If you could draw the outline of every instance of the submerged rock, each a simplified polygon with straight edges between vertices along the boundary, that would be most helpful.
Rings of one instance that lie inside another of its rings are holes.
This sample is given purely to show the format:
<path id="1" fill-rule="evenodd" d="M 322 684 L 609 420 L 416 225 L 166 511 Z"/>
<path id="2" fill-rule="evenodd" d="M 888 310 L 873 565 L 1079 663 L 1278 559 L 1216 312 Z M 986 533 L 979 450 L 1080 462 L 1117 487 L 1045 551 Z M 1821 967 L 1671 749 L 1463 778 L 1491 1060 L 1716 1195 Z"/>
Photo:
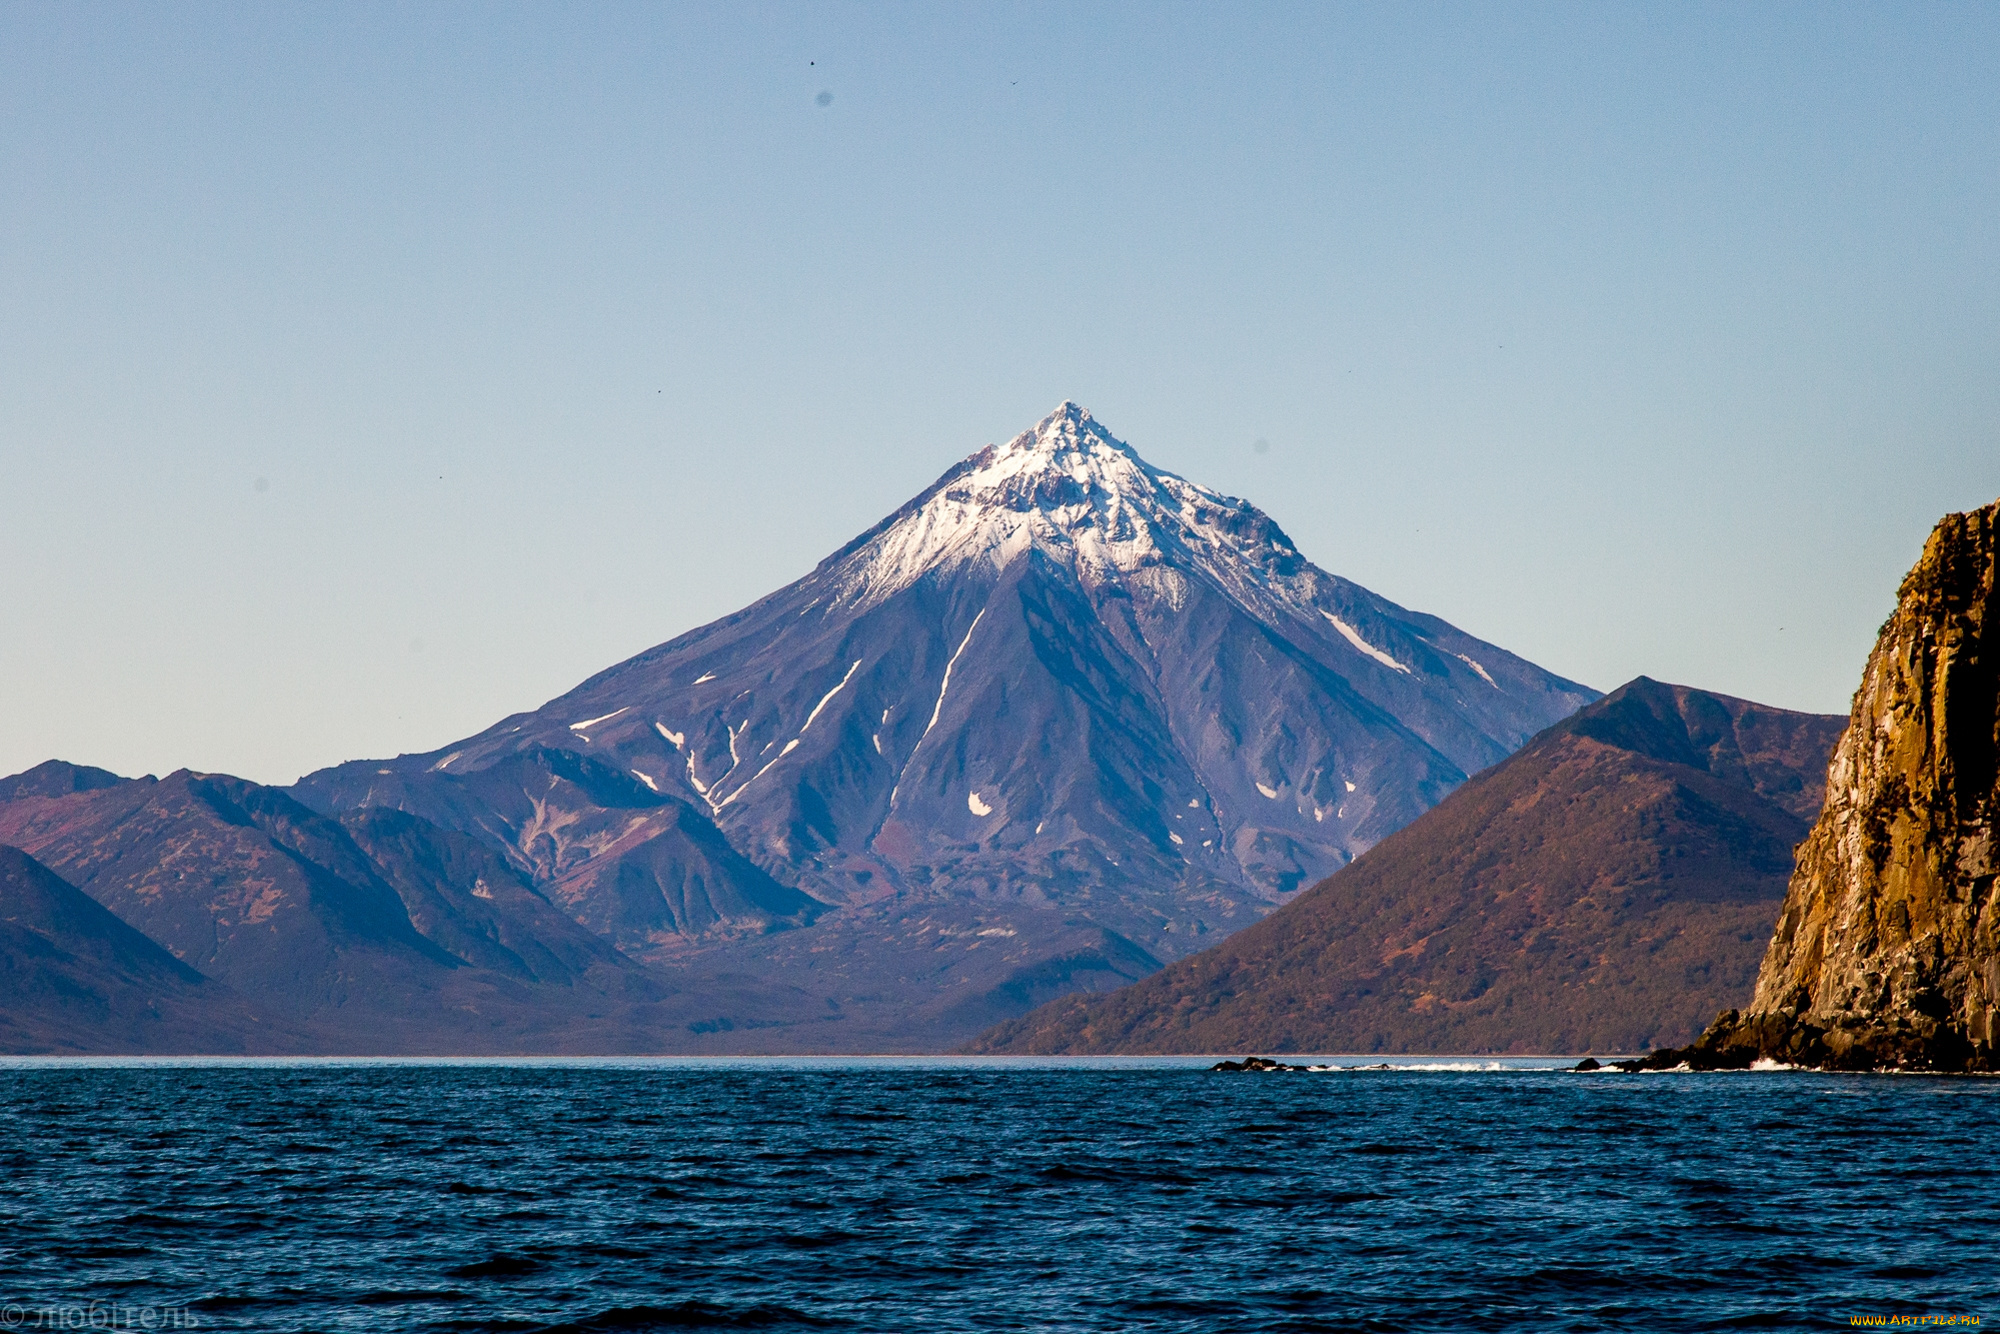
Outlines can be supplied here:
<path id="1" fill-rule="evenodd" d="M 1821 817 L 1804 843 L 1749 1007 L 1725 1012 L 1689 1048 L 1661 1051 L 1623 1068 L 1746 1068 L 1758 1060 L 1823 1069 L 2000 1070 L 2000 908 L 1996 906 L 2000 746 L 2000 501 L 1985 508 L 1941 520 L 1900 589 L 1897 609 L 1881 631 L 1853 703 L 1848 730 L 1833 753 Z"/>

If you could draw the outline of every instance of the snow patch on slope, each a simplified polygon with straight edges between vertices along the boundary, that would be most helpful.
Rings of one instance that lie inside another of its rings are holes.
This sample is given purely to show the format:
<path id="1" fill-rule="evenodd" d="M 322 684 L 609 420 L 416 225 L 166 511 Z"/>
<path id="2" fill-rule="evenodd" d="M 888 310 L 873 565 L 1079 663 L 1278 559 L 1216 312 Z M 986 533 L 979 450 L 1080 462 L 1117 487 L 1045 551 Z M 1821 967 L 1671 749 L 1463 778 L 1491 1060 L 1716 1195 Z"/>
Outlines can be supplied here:
<path id="1" fill-rule="evenodd" d="M 797 749 L 805 733 L 824 708 L 848 683 L 863 661 L 855 660 L 837 685 L 818 701 L 803 723 L 797 736 L 785 742 L 779 753 L 761 767 L 719 803 L 710 802 L 716 811 L 733 803 L 753 784 L 776 764 Z M 735 739 L 741 732 L 731 730 L 731 759 L 736 760 Z M 774 742 L 765 746 L 759 755 L 771 749 Z M 689 772 L 692 779 L 692 765 Z M 747 731 L 747 719 L 744 727 Z"/>
<path id="2" fill-rule="evenodd" d="M 824 708 L 847 684 L 861 664 L 862 660 L 855 660 L 839 683 L 831 690 L 814 706 L 800 730 L 801 735 L 810 728 L 813 722 Z"/>
<path id="3" fill-rule="evenodd" d="M 949 687 L 952 671 L 964 651 L 984 614 L 984 607 L 975 617 L 964 638 L 947 663 L 942 679 L 939 692 L 933 712 L 919 740 L 919 744 L 936 725 Z"/>
<path id="4" fill-rule="evenodd" d="M 1498 684 L 1482 665 L 1466 655 L 1454 653 L 1454 656 L 1469 666 L 1492 687 L 1499 689 Z"/>
<path id="5" fill-rule="evenodd" d="M 1405 674 L 1411 674 L 1411 669 L 1386 652 L 1367 642 L 1356 629 L 1340 618 L 1329 612 L 1322 611 L 1321 615 L 1331 623 L 1339 633 L 1361 652 L 1386 666 Z"/>

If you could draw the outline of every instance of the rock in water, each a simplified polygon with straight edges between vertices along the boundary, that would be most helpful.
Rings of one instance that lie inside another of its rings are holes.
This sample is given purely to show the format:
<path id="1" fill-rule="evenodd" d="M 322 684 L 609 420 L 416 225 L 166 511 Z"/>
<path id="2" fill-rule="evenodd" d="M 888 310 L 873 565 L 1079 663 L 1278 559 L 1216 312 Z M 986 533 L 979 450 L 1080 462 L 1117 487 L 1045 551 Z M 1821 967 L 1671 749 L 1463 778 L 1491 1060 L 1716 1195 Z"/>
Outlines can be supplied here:
<path id="1" fill-rule="evenodd" d="M 2000 902 L 1996 902 L 2000 748 L 2000 501 L 1983 509 L 1942 519 L 1901 587 L 1897 609 L 1883 628 L 1853 703 L 1849 728 L 1833 754 L 1822 815 L 1797 854 L 1796 868 L 1748 1010 L 1721 1015 L 1692 1049 L 1659 1057 L 1690 1056 L 1694 1065 L 1745 1065 L 1758 1056 L 1790 1064 L 1840 1069 L 2000 1070 Z"/>
<path id="2" fill-rule="evenodd" d="M 1212 1072 L 1303 1072 L 1313 1070 L 1311 1066 L 1289 1064 L 1268 1058 L 1252 1056 L 1239 1061 L 1226 1059 L 1208 1067 Z"/>

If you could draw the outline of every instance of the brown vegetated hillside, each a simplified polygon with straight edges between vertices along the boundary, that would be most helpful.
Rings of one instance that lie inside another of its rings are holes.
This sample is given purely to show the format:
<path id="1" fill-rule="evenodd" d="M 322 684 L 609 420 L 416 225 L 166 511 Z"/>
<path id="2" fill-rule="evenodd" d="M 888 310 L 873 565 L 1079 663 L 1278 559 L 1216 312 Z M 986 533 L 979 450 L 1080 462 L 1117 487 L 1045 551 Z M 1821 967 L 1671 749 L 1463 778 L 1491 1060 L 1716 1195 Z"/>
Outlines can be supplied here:
<path id="1" fill-rule="evenodd" d="M 19 1052 L 597 1053 L 659 1050 L 663 1034 L 702 1037 L 700 1025 L 720 1008 L 768 1020 L 797 1008 L 797 996 L 711 978 L 686 991 L 650 973 L 556 907 L 488 846 L 404 812 L 368 809 L 337 821 L 309 811 L 282 791 L 231 777 L 180 771 L 160 779 L 133 779 L 54 761 L 0 782 L 0 1050 Z"/>
<path id="2" fill-rule="evenodd" d="M 263 1021 L 236 993 L 196 972 L 16 847 L 0 847 L 0 1052 L 44 1054 L 180 1051 L 231 1053 L 282 1051 L 301 1039 L 280 1023 Z"/>
<path id="3" fill-rule="evenodd" d="M 1641 677 L 1536 737 L 1516 755 L 1477 776 L 1431 811 L 1263 922 L 1113 994 L 1066 997 L 987 1032 L 968 1050 L 1000 1053 L 1225 1052 L 1482 1053 L 1633 1051 L 1689 1041 L 1718 1009 L 1747 1001 L 1801 840 L 1822 799 L 1827 760 L 1846 719 L 1785 711 Z"/>

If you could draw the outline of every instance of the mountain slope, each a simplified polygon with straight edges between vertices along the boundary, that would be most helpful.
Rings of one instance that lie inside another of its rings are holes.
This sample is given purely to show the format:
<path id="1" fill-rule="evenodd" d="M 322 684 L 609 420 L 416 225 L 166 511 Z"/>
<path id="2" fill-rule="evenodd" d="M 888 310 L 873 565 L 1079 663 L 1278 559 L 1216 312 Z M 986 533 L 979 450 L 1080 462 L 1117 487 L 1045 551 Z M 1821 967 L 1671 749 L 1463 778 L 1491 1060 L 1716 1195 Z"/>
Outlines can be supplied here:
<path id="1" fill-rule="evenodd" d="M 599 674 L 550 704 L 432 753 L 336 766 L 300 781 L 297 798 L 325 814 L 394 806 L 485 840 L 577 918 L 651 960 L 809 986 L 826 1004 L 814 1043 L 925 1046 L 958 1040 L 1052 986 L 1111 984 L 1242 927 L 1412 819 L 1595 693 L 1310 565 L 1263 513 L 1154 468 L 1070 403 L 1024 434 L 978 452 L 794 585 Z M 593 782 L 548 782 L 523 767 L 577 768 L 589 761 Z M 985 942 L 940 961 L 939 930 Z"/>
<path id="2" fill-rule="evenodd" d="M 1176 1051 L 1531 1052 L 1633 1050 L 1687 1040 L 1716 1009 L 1747 996 L 1799 840 L 1822 793 L 1827 759 L 1845 720 L 1788 712 L 1640 678 L 1547 731 L 1326 882 L 1232 939 L 1108 997 L 1063 999 L 984 1035 L 971 1050 L 998 1052 L 1167 1052 Z"/>
<path id="3" fill-rule="evenodd" d="M 205 1031 L 201 1050 L 243 1050 L 237 1011 L 249 1002 L 268 1029 L 286 1033 L 261 1049 L 303 1052 L 642 1052 L 712 1048 L 699 1029 L 722 1003 L 769 1023 L 799 1008 L 797 993 L 717 979 L 691 995 L 653 977 L 555 905 L 484 843 L 402 812 L 370 809 L 337 821 L 315 814 L 280 791 L 228 777 L 181 772 L 160 779 L 16 783 L 2 790 L 27 794 L 0 801 L 0 842 L 18 845 L 75 886 L 67 894 L 92 905 L 82 913 L 133 959 L 168 960 L 172 977 L 117 964 L 130 986 L 179 1006 L 189 1025 L 143 1050 L 178 1050 Z M 0 1036 L 0 1042 L 123 1050 L 80 1012 L 68 1031 L 60 1023 Z M 56 985 L 16 972 L 0 984 L 0 1013 L 34 1009 L 34 997 Z M 68 954 L 84 956 L 60 936 L 35 927 Z"/>
<path id="4" fill-rule="evenodd" d="M 827 905 L 778 882 L 735 849 L 710 819 L 686 801 L 641 782 L 631 771 L 573 751 L 537 746 L 503 755 L 496 762 L 466 773 L 423 772 L 414 776 L 372 765 L 363 800 L 328 810 L 401 810 L 478 838 L 591 929 L 636 956 L 674 952 L 700 937 L 729 937 L 810 922 Z M 298 793 L 307 797 L 318 789 L 308 783 Z"/>
<path id="5" fill-rule="evenodd" d="M 16 847 L 0 846 L 0 1035 L 0 1050 L 15 1053 L 230 1053 L 286 1050 L 300 1039 L 279 1024 L 261 1021 L 238 995 L 198 974 Z"/>

